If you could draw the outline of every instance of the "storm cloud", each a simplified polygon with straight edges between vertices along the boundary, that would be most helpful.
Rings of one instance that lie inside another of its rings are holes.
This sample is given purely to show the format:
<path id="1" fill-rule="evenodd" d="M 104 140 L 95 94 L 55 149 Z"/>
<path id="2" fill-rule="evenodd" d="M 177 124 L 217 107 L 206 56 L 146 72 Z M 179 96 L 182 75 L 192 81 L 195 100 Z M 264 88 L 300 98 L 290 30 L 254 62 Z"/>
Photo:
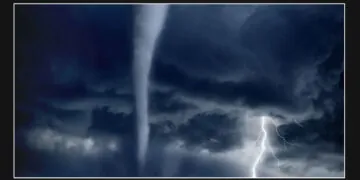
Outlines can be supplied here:
<path id="1" fill-rule="evenodd" d="M 265 114 L 275 121 L 268 128 L 275 157 L 270 154 L 265 158 L 258 173 L 261 176 L 286 177 L 344 177 L 344 171 L 344 9 L 344 5 L 171 5 L 159 43 L 155 50 L 149 85 L 149 111 L 150 135 L 145 174 L 149 176 L 218 177 L 248 177 L 251 164 L 258 153 L 259 119 Z M 55 176 L 59 177 L 134 176 L 132 159 L 135 134 L 134 95 L 132 73 L 134 18 L 134 5 L 15 5 L 15 41 L 16 145 L 16 176 Z"/>

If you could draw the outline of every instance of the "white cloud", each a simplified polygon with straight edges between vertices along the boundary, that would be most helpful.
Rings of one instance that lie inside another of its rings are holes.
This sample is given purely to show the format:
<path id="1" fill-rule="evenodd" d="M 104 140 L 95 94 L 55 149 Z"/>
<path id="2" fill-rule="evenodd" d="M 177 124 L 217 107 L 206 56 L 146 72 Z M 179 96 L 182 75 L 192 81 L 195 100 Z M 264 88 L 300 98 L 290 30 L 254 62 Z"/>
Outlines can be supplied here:
<path id="1" fill-rule="evenodd" d="M 107 153 L 113 153 L 119 150 L 119 140 L 117 137 L 113 137 L 102 135 L 94 135 L 86 137 L 71 135 L 47 128 L 37 128 L 29 131 L 27 138 L 28 145 L 33 148 L 42 151 L 46 151 L 52 153 L 59 153 L 63 155 L 74 156 L 78 156 L 78 155 L 90 157 L 96 157 L 101 156 Z"/>

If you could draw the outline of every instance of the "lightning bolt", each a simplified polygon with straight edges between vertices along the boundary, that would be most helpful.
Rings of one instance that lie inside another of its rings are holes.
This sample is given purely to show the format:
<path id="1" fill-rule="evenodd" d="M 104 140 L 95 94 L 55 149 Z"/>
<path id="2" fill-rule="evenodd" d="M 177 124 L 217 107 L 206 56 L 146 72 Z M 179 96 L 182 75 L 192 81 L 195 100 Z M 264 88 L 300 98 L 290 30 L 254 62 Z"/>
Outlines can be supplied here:
<path id="1" fill-rule="evenodd" d="M 251 170 L 252 174 L 253 179 L 254 178 L 258 177 L 257 174 L 257 170 L 260 163 L 268 150 L 270 151 L 272 155 L 277 161 L 277 165 L 280 170 L 280 161 L 277 157 L 272 147 L 270 142 L 268 140 L 268 134 L 266 124 L 267 126 L 267 119 L 269 119 L 275 127 L 275 129 L 277 136 L 281 138 L 283 141 L 285 149 L 286 149 L 286 144 L 292 145 L 296 146 L 296 144 L 293 144 L 287 141 L 286 140 L 279 132 L 278 129 L 278 124 L 276 124 L 274 120 L 270 118 L 265 118 L 267 117 L 263 116 L 261 118 L 261 132 L 258 137 L 256 141 L 256 142 L 260 140 L 260 136 L 261 138 L 261 147 L 260 152 L 255 160 Z M 297 121 L 296 123 L 301 127 L 302 127 Z"/>
<path id="2" fill-rule="evenodd" d="M 252 167 L 252 177 L 255 178 L 257 177 L 257 169 L 260 162 L 261 161 L 266 149 L 267 139 L 267 135 L 266 126 L 266 120 L 264 116 L 262 117 L 261 118 L 261 124 L 262 134 L 261 145 L 261 149 L 259 154 L 254 163 Z"/>

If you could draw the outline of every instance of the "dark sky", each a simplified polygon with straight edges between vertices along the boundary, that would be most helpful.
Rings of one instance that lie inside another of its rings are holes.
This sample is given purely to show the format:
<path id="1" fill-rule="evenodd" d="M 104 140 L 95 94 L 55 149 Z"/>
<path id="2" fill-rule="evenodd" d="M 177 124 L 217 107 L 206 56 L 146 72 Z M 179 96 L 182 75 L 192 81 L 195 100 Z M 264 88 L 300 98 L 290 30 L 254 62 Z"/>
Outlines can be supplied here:
<path id="1" fill-rule="evenodd" d="M 343 85 L 344 61 L 344 5 L 172 5 L 155 51 L 150 78 L 149 103 L 151 133 L 148 153 L 147 172 L 148 176 L 248 176 L 258 149 L 255 142 L 260 131 L 259 118 L 263 115 L 275 120 L 268 124 L 269 142 L 281 165 L 277 168 L 277 161 L 269 152 L 257 173 L 262 176 L 344 176 L 344 150 L 344 89 Z M 128 5 L 15 5 L 16 105 L 16 176 L 133 176 L 132 146 L 134 135 L 134 106 L 131 71 L 133 47 L 133 32 L 134 6 Z"/>

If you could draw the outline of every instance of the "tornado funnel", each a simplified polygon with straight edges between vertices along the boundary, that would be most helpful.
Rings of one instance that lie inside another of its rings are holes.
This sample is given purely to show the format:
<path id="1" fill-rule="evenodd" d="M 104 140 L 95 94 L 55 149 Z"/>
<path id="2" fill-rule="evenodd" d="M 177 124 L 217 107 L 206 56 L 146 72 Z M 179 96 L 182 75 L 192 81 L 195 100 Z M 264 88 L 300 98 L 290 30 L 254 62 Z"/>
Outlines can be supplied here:
<path id="1" fill-rule="evenodd" d="M 139 175 L 143 174 L 146 157 L 149 135 L 148 112 L 148 96 L 149 76 L 151 67 L 151 63 L 156 45 L 157 40 L 163 27 L 167 12 L 168 6 L 163 4 L 159 4 L 157 5 L 140 5 L 135 7 L 134 37 L 133 66 L 133 76 L 135 95 L 136 127 L 137 132 L 136 139 L 136 150 L 137 166 Z"/>

